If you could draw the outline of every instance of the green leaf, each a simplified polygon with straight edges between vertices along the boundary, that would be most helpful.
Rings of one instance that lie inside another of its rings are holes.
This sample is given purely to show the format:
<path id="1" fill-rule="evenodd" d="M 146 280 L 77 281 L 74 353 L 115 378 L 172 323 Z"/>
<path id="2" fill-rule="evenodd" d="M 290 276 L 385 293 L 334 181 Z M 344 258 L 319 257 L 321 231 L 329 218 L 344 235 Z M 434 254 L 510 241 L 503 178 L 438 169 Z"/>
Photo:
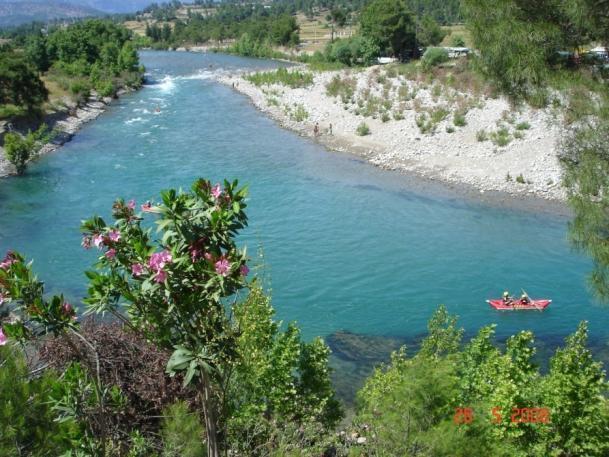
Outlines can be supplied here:
<path id="1" fill-rule="evenodd" d="M 193 358 L 190 362 L 188 369 L 184 378 L 183 387 L 185 387 L 189 384 L 196 373 L 197 366 L 197 362 Z"/>
<path id="2" fill-rule="evenodd" d="M 166 373 L 170 373 L 181 370 L 185 369 L 188 365 L 194 358 L 192 352 L 184 348 L 178 347 L 173 353 L 168 361 L 166 369 Z"/>

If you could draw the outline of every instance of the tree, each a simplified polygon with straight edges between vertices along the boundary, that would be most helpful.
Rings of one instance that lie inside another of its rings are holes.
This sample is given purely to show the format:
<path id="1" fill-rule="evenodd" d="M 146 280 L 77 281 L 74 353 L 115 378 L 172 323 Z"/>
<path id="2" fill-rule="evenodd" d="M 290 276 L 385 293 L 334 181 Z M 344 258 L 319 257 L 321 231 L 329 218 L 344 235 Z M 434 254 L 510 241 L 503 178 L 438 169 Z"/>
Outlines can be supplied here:
<path id="1" fill-rule="evenodd" d="M 34 65 L 38 71 L 42 72 L 47 71 L 50 65 L 49 56 L 48 56 L 46 40 L 45 36 L 40 33 L 29 35 L 26 41 L 25 51 L 28 59 Z"/>
<path id="2" fill-rule="evenodd" d="M 36 153 L 40 148 L 41 144 L 48 141 L 47 128 L 43 123 L 40 128 L 35 132 L 29 131 L 23 138 L 19 133 L 10 132 L 5 135 L 4 142 L 4 149 L 7 160 L 15 166 L 18 175 L 23 175 L 27 168 L 27 163 Z"/>
<path id="3" fill-rule="evenodd" d="M 513 96 L 522 96 L 529 93 L 545 81 L 548 72 L 547 61 L 557 49 L 557 38 L 554 33 L 548 34 L 539 18 L 525 16 L 514 0 L 503 0 L 499 2 L 490 3 L 483 0 L 464 0 L 463 5 L 468 28 L 471 32 L 475 47 L 480 50 L 480 69 L 505 92 Z"/>
<path id="4" fill-rule="evenodd" d="M 379 46 L 382 52 L 388 53 L 403 59 L 416 53 L 416 48 L 415 25 L 411 14 L 403 0 L 374 0 L 363 9 L 360 18 L 361 32 L 363 36 L 368 37 L 375 41 Z"/>
<path id="5" fill-rule="evenodd" d="M 609 443 L 606 438 L 609 425 L 609 418 L 607 414 L 607 385 L 601 363 L 594 361 L 590 352 L 586 347 L 587 339 L 587 323 L 582 321 L 575 332 L 566 339 L 566 346 L 557 350 L 550 362 L 550 372 L 543 385 L 544 402 L 552 411 L 552 423 L 544 437 L 543 450 L 548 454 L 580 456 L 605 456 L 609 451 Z"/>
<path id="6" fill-rule="evenodd" d="M 174 350 L 167 367 L 168 374 L 185 370 L 184 386 L 194 384 L 200 395 L 206 430 L 208 456 L 219 456 L 222 444 L 219 440 L 220 414 L 219 394 L 222 390 L 224 370 L 236 357 L 235 336 L 223 303 L 245 286 L 244 278 L 247 273 L 245 252 L 237 248 L 233 237 L 248 223 L 244 212 L 246 189 L 237 189 L 237 183 L 225 183 L 225 189 L 200 179 L 192 187 L 192 193 L 179 193 L 174 190 L 163 192 L 161 205 L 143 208 L 159 215 L 158 226 L 163 235 L 158 242 L 152 244 L 149 230 L 143 228 L 141 217 L 134 215 L 134 204 L 127 204 L 120 200 L 114 204 L 115 225 L 108 226 L 99 216 L 83 222 L 84 246 L 95 245 L 106 250 L 100 258 L 98 271 L 87 272 L 91 282 L 86 302 L 93 312 L 102 313 L 109 312 L 123 319 L 118 304 L 125 303 L 131 324 L 160 347 Z"/>
<path id="7" fill-rule="evenodd" d="M 326 15 L 326 20 L 331 23 L 331 42 L 335 41 L 334 40 L 334 30 L 335 26 L 344 27 L 347 19 L 347 15 L 345 11 L 341 8 L 333 8 L 327 16 Z"/>
<path id="8" fill-rule="evenodd" d="M 9 49 L 0 49 L 0 104 L 11 104 L 24 107 L 30 112 L 38 111 L 48 97 L 48 92 L 37 73 L 30 65 L 26 58 L 21 54 Z"/>
<path id="9" fill-rule="evenodd" d="M 609 174 L 609 128 L 607 124 L 609 113 L 605 107 L 605 114 L 596 120 L 588 120 L 569 128 L 566 132 L 560 148 L 561 152 L 560 156 L 564 171 L 564 182 L 568 192 L 570 205 L 574 210 L 574 217 L 570 224 L 569 234 L 572 244 L 592 258 L 594 267 L 589 279 L 593 289 L 600 299 L 609 299 L 609 249 L 607 229 L 609 225 L 609 184 L 606 179 Z M 607 100 L 604 106 L 609 107 Z"/>
<path id="10" fill-rule="evenodd" d="M 119 69 L 127 71 L 135 71 L 137 67 L 139 62 L 137 52 L 134 47 L 132 43 L 128 41 L 124 43 L 119 55 L 118 61 Z"/>
<path id="11" fill-rule="evenodd" d="M 425 47 L 430 46 L 435 46 L 441 43 L 446 35 L 446 33 L 430 15 L 426 15 L 421 21 L 418 27 L 417 39 L 420 44 Z"/>

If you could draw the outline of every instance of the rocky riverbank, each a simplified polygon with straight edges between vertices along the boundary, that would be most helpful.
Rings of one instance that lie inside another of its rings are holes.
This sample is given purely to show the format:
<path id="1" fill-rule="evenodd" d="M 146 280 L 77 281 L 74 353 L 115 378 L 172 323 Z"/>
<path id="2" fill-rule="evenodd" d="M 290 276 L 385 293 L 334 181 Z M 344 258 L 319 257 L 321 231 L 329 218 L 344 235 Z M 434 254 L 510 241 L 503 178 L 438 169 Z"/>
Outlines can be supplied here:
<path id="1" fill-rule="evenodd" d="M 521 197 L 526 196 L 561 202 L 565 200 L 565 192 L 561 185 L 561 169 L 557 155 L 557 145 L 560 135 L 560 123 L 553 109 L 535 109 L 528 106 L 513 107 L 506 98 L 496 97 L 479 88 L 471 92 L 465 91 L 452 81 L 450 73 L 440 82 L 401 74 L 390 67 L 376 67 L 358 71 L 349 70 L 315 73 L 312 85 L 300 89 L 278 84 L 257 86 L 246 79 L 245 75 L 220 77 L 220 81 L 248 96 L 256 107 L 276 120 L 282 125 L 303 135 L 313 137 L 331 150 L 353 153 L 382 168 L 412 173 L 428 178 L 466 187 L 480 193 L 498 193 Z M 313 133 L 316 123 L 320 133 Z"/>
<path id="2" fill-rule="evenodd" d="M 65 110 L 47 114 L 44 118 L 43 122 L 47 124 L 48 128 L 57 132 L 53 140 L 43 146 L 33 160 L 40 156 L 54 151 L 61 147 L 65 143 L 70 141 L 75 133 L 85 124 L 95 119 L 104 112 L 113 99 L 110 97 L 100 97 L 94 91 L 85 103 L 77 105 L 66 106 Z M 3 177 L 15 174 L 15 168 L 11 163 L 7 161 L 2 147 L 0 147 L 0 177 Z M 7 133 L 13 127 L 6 122 L 0 125 L 0 137 Z M 121 89 L 116 93 L 118 97 L 134 89 Z M 21 133 L 25 133 L 28 129 L 20 127 L 16 129 Z"/>

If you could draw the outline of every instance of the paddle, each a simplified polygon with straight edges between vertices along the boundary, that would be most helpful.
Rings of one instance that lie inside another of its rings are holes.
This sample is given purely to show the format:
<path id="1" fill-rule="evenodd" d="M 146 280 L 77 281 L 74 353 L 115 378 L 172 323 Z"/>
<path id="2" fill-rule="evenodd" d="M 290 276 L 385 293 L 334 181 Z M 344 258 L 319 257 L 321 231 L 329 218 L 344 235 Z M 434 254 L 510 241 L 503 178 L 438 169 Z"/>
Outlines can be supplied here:
<path id="1" fill-rule="evenodd" d="M 539 307 L 535 304 L 535 301 L 531 299 L 529 295 L 525 290 L 521 288 L 523 294 L 526 295 L 529 299 L 530 303 L 532 303 L 539 312 L 543 311 L 543 309 Z"/>

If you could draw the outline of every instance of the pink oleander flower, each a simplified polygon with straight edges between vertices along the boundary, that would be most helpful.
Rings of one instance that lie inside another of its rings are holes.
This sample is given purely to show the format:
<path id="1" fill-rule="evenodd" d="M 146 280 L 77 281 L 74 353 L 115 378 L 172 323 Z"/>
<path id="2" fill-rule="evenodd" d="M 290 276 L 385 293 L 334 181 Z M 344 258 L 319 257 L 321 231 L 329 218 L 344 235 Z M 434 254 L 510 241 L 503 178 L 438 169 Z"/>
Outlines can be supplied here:
<path id="1" fill-rule="evenodd" d="M 154 277 L 154 281 L 158 283 L 161 283 L 165 281 L 167 277 L 167 273 L 163 270 L 158 270 Z"/>
<path id="2" fill-rule="evenodd" d="M 131 265 L 131 270 L 133 275 L 135 276 L 139 276 L 143 274 L 144 272 L 144 267 L 142 264 L 138 263 Z"/>
<path id="3" fill-rule="evenodd" d="M 4 333 L 2 328 L 0 325 L 0 346 L 5 346 L 8 341 L 8 339 Z"/>
<path id="4" fill-rule="evenodd" d="M 99 234 L 95 234 L 93 238 L 93 242 L 96 247 L 99 248 L 103 245 L 104 241 L 104 239 L 103 235 Z"/>
<path id="5" fill-rule="evenodd" d="M 216 273 L 222 276 L 227 276 L 229 272 L 230 268 L 230 262 L 223 256 L 214 264 Z"/>
<path id="6" fill-rule="evenodd" d="M 116 255 L 116 250 L 112 248 L 113 249 L 110 249 L 104 254 L 107 259 L 114 259 Z"/>
<path id="7" fill-rule="evenodd" d="M 212 259 L 213 258 L 211 253 L 207 252 L 204 255 L 204 257 L 206 260 L 211 261 Z"/>
<path id="8" fill-rule="evenodd" d="M 17 260 L 13 252 L 12 251 L 8 251 L 5 257 L 1 263 L 0 261 L 0 269 L 6 270 L 8 268 L 13 264 L 17 262 Z"/>
<path id="9" fill-rule="evenodd" d="M 240 274 L 245 277 L 246 276 L 247 276 L 250 270 L 246 264 L 242 264 L 240 268 Z"/>
<path id="10" fill-rule="evenodd" d="M 191 261 L 194 262 L 200 257 L 200 255 L 201 251 L 195 247 L 191 247 L 190 250 Z"/>
<path id="11" fill-rule="evenodd" d="M 163 269 L 165 265 L 172 262 L 172 257 L 169 251 L 165 250 L 157 253 L 152 254 L 149 260 L 149 267 L 155 271 L 159 271 Z"/>
<path id="12" fill-rule="evenodd" d="M 121 238 L 121 235 L 119 231 L 117 230 L 111 230 L 108 234 L 109 239 L 114 242 L 118 242 Z"/>
<path id="13" fill-rule="evenodd" d="M 74 310 L 72 306 L 69 302 L 64 302 L 62 306 L 62 312 L 67 316 L 73 314 Z"/>
<path id="14" fill-rule="evenodd" d="M 127 206 L 130 210 L 134 210 L 136 206 L 136 203 L 134 199 L 132 199 L 128 201 Z"/>
<path id="15" fill-rule="evenodd" d="M 84 249 L 90 249 L 91 247 L 91 239 L 90 237 L 85 235 L 82 240 L 81 245 Z"/>
<path id="16" fill-rule="evenodd" d="M 211 190 L 211 195 L 217 200 L 220 196 L 222 193 L 221 187 L 220 184 L 216 184 Z"/>

